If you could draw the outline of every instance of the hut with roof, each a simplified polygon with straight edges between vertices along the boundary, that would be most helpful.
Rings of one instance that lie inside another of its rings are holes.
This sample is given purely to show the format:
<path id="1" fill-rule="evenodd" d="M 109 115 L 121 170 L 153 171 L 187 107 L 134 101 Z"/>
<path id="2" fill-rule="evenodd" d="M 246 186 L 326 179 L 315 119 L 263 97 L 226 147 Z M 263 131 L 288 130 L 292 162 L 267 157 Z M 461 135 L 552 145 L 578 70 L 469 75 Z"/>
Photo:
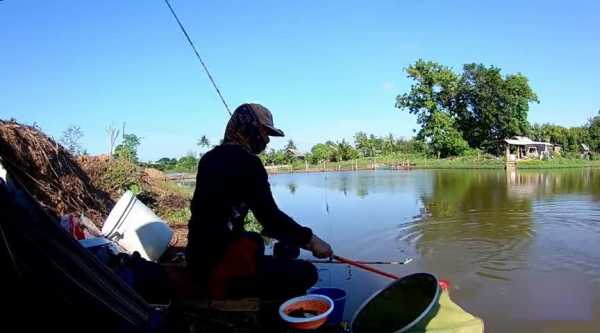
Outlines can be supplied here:
<path id="1" fill-rule="evenodd" d="M 505 139 L 506 147 L 506 155 L 507 161 L 511 161 L 523 159 L 542 159 L 544 156 L 549 157 L 554 151 L 554 144 L 547 142 L 534 141 L 525 136 L 515 136 L 509 139 Z"/>

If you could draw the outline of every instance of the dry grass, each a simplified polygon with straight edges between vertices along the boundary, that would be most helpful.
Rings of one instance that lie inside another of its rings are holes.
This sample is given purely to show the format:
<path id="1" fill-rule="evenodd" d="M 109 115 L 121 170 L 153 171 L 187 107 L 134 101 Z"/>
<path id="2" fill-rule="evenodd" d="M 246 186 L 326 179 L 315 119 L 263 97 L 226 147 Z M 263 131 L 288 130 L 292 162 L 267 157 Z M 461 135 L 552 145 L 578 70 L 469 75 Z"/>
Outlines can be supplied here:
<path id="1" fill-rule="evenodd" d="M 114 203 L 106 192 L 94 186 L 88 175 L 65 148 L 43 133 L 37 128 L 16 123 L 17 122 L 0 121 L 0 155 L 3 164 L 9 173 L 13 177 L 52 215 L 56 217 L 69 213 L 83 213 L 98 224 L 105 218 Z"/>

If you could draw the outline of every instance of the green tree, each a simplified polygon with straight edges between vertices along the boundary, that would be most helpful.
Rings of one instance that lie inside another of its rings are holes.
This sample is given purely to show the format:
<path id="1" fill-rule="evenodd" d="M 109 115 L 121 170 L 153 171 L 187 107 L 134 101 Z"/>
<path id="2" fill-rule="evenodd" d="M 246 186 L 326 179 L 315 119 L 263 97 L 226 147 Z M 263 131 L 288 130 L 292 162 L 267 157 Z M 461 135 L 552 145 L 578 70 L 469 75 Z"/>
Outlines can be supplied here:
<path id="1" fill-rule="evenodd" d="M 263 161 L 263 163 L 268 164 L 280 165 L 286 163 L 286 159 L 285 150 L 286 149 L 276 150 L 272 148 L 267 151 L 266 151 L 261 154 L 259 154 L 259 156 Z"/>
<path id="2" fill-rule="evenodd" d="M 568 146 L 566 149 L 573 152 L 579 152 L 582 148 L 581 144 L 585 144 L 589 146 L 590 144 L 590 134 L 589 129 L 585 126 L 581 126 L 577 127 L 572 127 L 569 129 L 567 138 Z"/>
<path id="3" fill-rule="evenodd" d="M 320 163 L 326 161 L 330 161 L 331 156 L 334 154 L 333 150 L 331 146 L 331 145 L 321 143 L 314 145 L 311 149 L 311 153 L 310 157 L 311 159 L 311 163 Z"/>
<path id="4" fill-rule="evenodd" d="M 528 79 L 521 74 L 502 75 L 500 69 L 493 66 L 487 67 L 480 64 L 465 64 L 460 77 L 448 67 L 429 61 L 420 60 L 407 68 L 408 77 L 415 81 L 409 92 L 396 97 L 396 107 L 417 116 L 417 123 L 421 126 L 416 138 L 429 142 L 433 139 L 427 136 L 438 131 L 433 124 L 447 124 L 447 120 L 455 126 L 459 133 L 468 133 L 467 140 L 471 147 L 484 149 L 495 153 L 504 138 L 527 133 L 529 128 L 527 118 L 529 103 L 538 101 L 536 95 L 529 86 Z"/>
<path id="5" fill-rule="evenodd" d="M 339 161 L 345 161 L 353 159 L 358 157 L 358 151 L 353 148 L 345 139 L 341 139 L 343 140 L 339 142 L 335 145 L 336 156 L 336 160 Z"/>
<path id="6" fill-rule="evenodd" d="M 384 153 L 384 154 L 388 155 L 394 153 L 396 150 L 396 141 L 392 134 L 391 133 L 389 134 L 384 139 L 383 137 L 382 149 Z"/>
<path id="7" fill-rule="evenodd" d="M 564 149 L 567 149 L 568 145 L 568 134 L 569 130 L 567 128 L 557 125 L 548 124 L 544 124 L 541 128 L 542 140 L 548 142 L 559 145 Z"/>
<path id="8" fill-rule="evenodd" d="M 455 103 L 451 107 L 451 112 L 457 116 L 459 128 L 463 133 L 469 133 L 467 139 L 472 147 L 485 149 L 491 152 L 496 152 L 503 139 L 518 135 L 525 135 L 528 131 L 529 124 L 527 120 L 530 102 L 538 102 L 537 96 L 530 87 L 527 78 L 521 74 L 513 74 L 502 76 L 500 69 L 493 66 L 487 67 L 481 64 L 468 64 L 463 66 L 463 71 L 458 88 L 458 95 Z"/>
<path id="9" fill-rule="evenodd" d="M 452 110 L 454 110 L 457 100 L 459 89 L 459 78 L 450 68 L 431 61 L 426 61 L 419 59 L 416 63 L 406 68 L 407 76 L 415 81 L 409 92 L 397 96 L 396 101 L 396 107 L 402 110 L 406 110 L 417 117 L 417 123 L 421 128 L 417 134 L 417 138 L 432 139 L 427 136 L 437 130 L 433 127 L 434 121 L 434 116 L 440 119 L 440 114 L 445 113 L 447 118 L 453 116 Z"/>
<path id="10" fill-rule="evenodd" d="M 336 143 L 331 140 L 329 140 L 325 142 L 325 144 L 328 148 L 328 153 L 327 160 L 332 162 L 336 162 L 340 160 L 340 158 L 341 158 L 337 149 L 338 148 Z"/>
<path id="11" fill-rule="evenodd" d="M 71 154 L 76 155 L 80 155 L 82 151 L 81 139 L 84 135 L 80 127 L 79 126 L 71 125 L 63 132 L 61 137 L 60 142 Z"/>
<path id="12" fill-rule="evenodd" d="M 469 148 L 468 143 L 464 140 L 460 131 L 456 129 L 456 125 L 454 121 L 447 113 L 441 112 L 434 112 L 431 117 L 430 122 L 430 126 L 427 126 L 421 134 L 430 140 L 429 144 L 433 152 L 439 157 L 444 157 L 460 155 Z"/>
<path id="13" fill-rule="evenodd" d="M 600 151 L 600 110 L 599 110 L 597 115 L 589 120 L 588 122 L 588 126 L 590 149 L 591 149 L 596 152 Z"/>
<path id="14" fill-rule="evenodd" d="M 369 139 L 367 134 L 363 132 L 357 132 L 354 136 L 354 141 L 356 149 L 357 149 L 362 156 L 367 157 L 365 156 L 370 156 L 371 151 L 369 148 L 369 143 L 368 141 Z"/>
<path id="15" fill-rule="evenodd" d="M 198 163 L 198 160 L 194 155 L 193 153 L 188 153 L 187 155 L 182 157 L 177 161 L 177 165 L 176 166 L 178 170 L 187 171 L 195 171 Z"/>
<path id="16" fill-rule="evenodd" d="M 210 141 L 206 135 L 202 135 L 200 139 L 197 141 L 197 145 L 201 147 L 210 148 Z"/>
<path id="17" fill-rule="evenodd" d="M 265 150 L 259 153 L 258 156 L 261 160 L 264 165 L 270 164 L 269 163 L 269 155 L 266 149 Z"/>
<path id="18" fill-rule="evenodd" d="M 137 154 L 137 150 L 141 142 L 141 138 L 133 134 L 124 134 L 122 143 L 118 145 L 115 149 L 114 156 L 119 159 L 123 159 L 137 164 L 138 159 Z"/>
<path id="19" fill-rule="evenodd" d="M 174 158 L 163 157 L 154 163 L 154 167 L 155 167 L 160 170 L 169 170 L 174 168 L 178 161 Z"/>

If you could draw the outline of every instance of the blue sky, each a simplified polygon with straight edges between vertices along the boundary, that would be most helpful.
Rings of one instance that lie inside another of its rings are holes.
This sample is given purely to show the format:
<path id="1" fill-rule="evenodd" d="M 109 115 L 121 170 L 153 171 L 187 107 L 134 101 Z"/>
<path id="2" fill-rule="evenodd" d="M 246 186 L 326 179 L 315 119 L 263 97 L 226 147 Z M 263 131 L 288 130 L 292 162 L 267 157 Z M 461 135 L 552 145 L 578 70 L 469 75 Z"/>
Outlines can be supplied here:
<path id="1" fill-rule="evenodd" d="M 533 122 L 551 122 L 567 126 L 580 125 L 600 109 L 600 2 L 596 1 L 288 1 L 236 0 L 218 1 L 170 0 L 188 30 L 232 107 L 246 101 L 261 102 L 272 110 L 277 125 L 304 150 L 316 143 L 328 139 L 350 138 L 359 130 L 382 135 L 410 136 L 416 126 L 414 116 L 394 109 L 394 96 L 408 90 L 411 83 L 402 70 L 419 58 L 436 61 L 459 70 L 463 63 L 477 62 L 500 67 L 504 73 L 521 72 L 528 77 L 541 102 L 532 106 L 529 117 Z M 204 133 L 214 142 L 220 139 L 228 116 L 162 0 L 127 0 L 65 1 L 0 0 L 0 119 L 14 118 L 25 123 L 37 123 L 47 133 L 57 138 L 70 124 L 79 125 L 84 131 L 83 145 L 92 155 L 107 151 L 106 128 L 112 123 L 142 137 L 141 159 L 148 160 L 200 150 L 194 143 Z M 273 147 L 281 147 L 286 139 L 273 139 Z"/>

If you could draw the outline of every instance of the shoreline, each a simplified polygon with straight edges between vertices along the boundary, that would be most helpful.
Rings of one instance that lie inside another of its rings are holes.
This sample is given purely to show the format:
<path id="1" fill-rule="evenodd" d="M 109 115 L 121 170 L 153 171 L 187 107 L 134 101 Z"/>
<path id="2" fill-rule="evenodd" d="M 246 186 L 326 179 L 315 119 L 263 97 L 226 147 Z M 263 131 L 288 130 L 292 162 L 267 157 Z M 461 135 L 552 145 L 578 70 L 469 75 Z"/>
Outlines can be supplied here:
<path id="1" fill-rule="evenodd" d="M 268 174 L 310 173 L 329 172 L 375 171 L 380 170 L 411 171 L 409 170 L 449 170 L 453 169 L 460 170 L 502 170 L 507 169 L 506 163 L 502 160 L 501 162 L 480 164 L 476 163 L 432 163 L 430 165 L 424 164 L 413 164 L 409 166 L 377 165 L 374 167 L 349 167 L 345 166 L 329 168 L 314 167 L 304 168 L 292 168 L 288 166 L 278 166 L 267 168 Z M 527 161 L 518 163 L 512 168 L 516 170 L 542 170 L 563 169 L 586 168 L 600 168 L 600 161 L 589 161 L 586 163 L 579 162 L 575 163 L 562 163 L 539 161 Z"/>
<path id="2" fill-rule="evenodd" d="M 384 163 L 365 163 L 365 161 L 355 162 L 346 161 L 339 163 L 328 163 L 325 165 L 309 165 L 308 167 L 299 165 L 265 165 L 268 174 L 312 173 L 333 172 L 369 171 L 384 170 L 395 170 L 399 171 L 418 170 L 449 170 L 453 169 L 460 170 L 495 170 L 506 169 L 507 166 L 504 160 L 466 160 L 427 159 L 414 162 Z M 580 160 L 563 159 L 547 161 L 533 160 L 518 161 L 514 167 L 508 167 L 518 170 L 541 170 L 562 169 L 585 168 L 600 168 L 600 160 Z M 196 175 L 196 171 L 184 172 L 174 172 L 170 174 L 167 170 L 167 180 L 174 181 L 178 181 L 195 180 Z"/>

